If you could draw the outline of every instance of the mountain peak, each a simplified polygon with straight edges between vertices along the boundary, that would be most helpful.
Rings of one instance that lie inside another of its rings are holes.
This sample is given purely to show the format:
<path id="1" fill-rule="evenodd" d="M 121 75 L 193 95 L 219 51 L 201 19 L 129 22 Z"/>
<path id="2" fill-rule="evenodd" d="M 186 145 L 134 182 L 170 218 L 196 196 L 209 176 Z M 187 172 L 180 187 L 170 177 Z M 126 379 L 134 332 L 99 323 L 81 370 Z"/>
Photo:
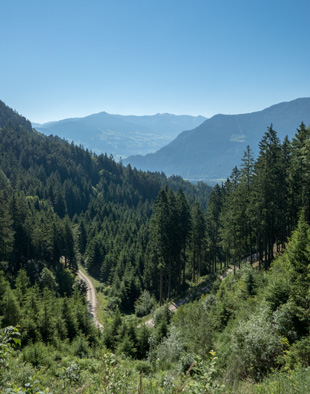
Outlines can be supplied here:
<path id="1" fill-rule="evenodd" d="M 105 153 L 112 154 L 116 159 L 127 157 L 134 154 L 146 154 L 157 150 L 171 142 L 177 135 L 185 130 L 191 129 L 197 126 L 203 122 L 205 118 L 186 115 L 174 115 L 166 113 L 162 114 L 140 116 L 130 115 L 118 115 L 112 114 L 102 111 L 102 112 L 81 118 L 66 119 L 41 125 L 36 125 L 36 129 L 48 135 L 52 134 L 57 135 L 70 141 L 74 141 L 78 144 L 81 144 L 96 153 Z"/>
<path id="2" fill-rule="evenodd" d="M 145 156 L 134 156 L 124 160 L 124 164 L 130 163 L 134 168 L 146 170 L 164 172 L 168 175 L 181 175 L 184 179 L 209 181 L 226 179 L 230 175 L 231 169 L 240 164 L 240 160 L 247 145 L 250 145 L 254 153 L 258 152 L 258 143 L 268 127 L 272 123 L 274 128 L 278 133 L 279 138 L 283 139 L 287 134 L 291 139 L 302 121 L 307 125 L 310 124 L 310 98 L 300 98 L 292 101 L 276 104 L 263 110 L 250 113 L 230 115 L 218 114 L 206 120 L 197 127 L 179 134 L 173 141 L 156 152 Z"/>

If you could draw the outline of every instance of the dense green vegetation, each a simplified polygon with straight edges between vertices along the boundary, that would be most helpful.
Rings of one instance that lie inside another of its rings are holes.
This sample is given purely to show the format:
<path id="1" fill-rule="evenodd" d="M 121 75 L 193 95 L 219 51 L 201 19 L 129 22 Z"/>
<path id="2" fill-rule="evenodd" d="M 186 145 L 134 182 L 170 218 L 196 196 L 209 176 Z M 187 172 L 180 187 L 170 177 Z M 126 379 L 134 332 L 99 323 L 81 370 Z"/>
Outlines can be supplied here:
<path id="1" fill-rule="evenodd" d="M 168 178 L 162 173 L 144 173 L 123 165 L 104 155 L 98 156 L 56 137 L 46 137 L 32 130 L 28 122 L 0 102 L 1 115 L 0 138 L 0 380 L 1 392 L 90 393 L 281 393 L 310 392 L 309 312 L 310 214 L 309 176 L 310 172 L 310 130 L 302 123 L 293 140 L 280 141 L 271 125 L 262 139 L 256 161 L 248 146 L 239 169 L 235 168 L 226 182 L 212 189 L 202 183 L 195 186 L 177 177 Z M 105 323 L 103 333 L 95 327 L 87 310 L 85 283 L 75 277 L 80 264 L 102 284 L 97 289 L 105 300 Z M 179 307 L 175 314 L 170 311 L 167 304 L 171 299 L 191 302 Z M 225 277 L 219 277 L 230 265 L 232 272 Z M 152 324 L 142 322 L 152 316 Z"/>
<path id="2" fill-rule="evenodd" d="M 296 227 L 300 215 L 303 210 L 307 223 L 310 219 L 310 210 L 309 167 L 310 163 L 309 146 L 310 129 L 302 123 L 292 141 L 287 138 L 281 143 L 276 132 L 271 125 L 263 137 L 259 145 L 259 155 L 256 162 L 248 146 L 242 159 L 241 169 L 234 168 L 230 177 L 221 187 L 217 185 L 213 190 L 207 211 L 207 234 L 208 232 L 210 258 L 215 265 L 218 261 L 231 261 L 235 264 L 248 256 L 252 264 L 254 256 L 266 270 L 273 259 L 275 254 L 284 248 L 288 237 Z"/>
<path id="3" fill-rule="evenodd" d="M 0 229 L 1 254 L 0 260 L 8 262 L 8 274 L 15 278 L 20 268 L 25 268 L 33 285 L 44 266 L 57 276 L 61 275 L 63 264 L 60 258 L 64 257 L 64 265 L 75 274 L 78 261 L 85 265 L 89 273 L 111 286 L 109 292 L 114 301 L 122 310 L 133 310 L 134 302 L 146 286 L 144 276 L 146 261 L 145 249 L 148 243 L 148 225 L 154 201 L 161 188 L 166 185 L 177 191 L 181 186 L 191 202 L 195 199 L 205 206 L 212 188 L 200 183 L 196 187 L 178 177 L 166 178 L 164 174 L 144 173 L 115 162 L 112 157 L 94 155 L 86 150 L 68 143 L 56 137 L 46 137 L 24 127 L 25 119 L 15 121 L 16 114 L 2 104 L 4 117 L 8 122 L 0 129 L 0 169 L 2 222 Z M 71 293 L 67 288 L 62 288 L 62 295 Z"/>

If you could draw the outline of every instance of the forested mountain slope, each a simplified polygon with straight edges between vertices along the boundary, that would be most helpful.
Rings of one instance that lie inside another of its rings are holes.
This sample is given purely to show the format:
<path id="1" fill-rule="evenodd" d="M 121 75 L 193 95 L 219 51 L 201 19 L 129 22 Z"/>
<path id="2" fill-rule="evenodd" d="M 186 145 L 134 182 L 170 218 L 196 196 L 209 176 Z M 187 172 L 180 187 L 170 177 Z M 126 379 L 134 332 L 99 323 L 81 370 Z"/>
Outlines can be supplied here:
<path id="1" fill-rule="evenodd" d="M 145 154 L 156 151 L 170 142 L 182 131 L 194 128 L 201 124 L 206 118 L 199 116 L 160 114 L 146 116 L 120 115 L 109 114 L 104 112 L 80 118 L 66 119 L 41 125 L 37 124 L 33 126 L 46 135 L 52 134 L 84 146 L 92 150 L 98 154 L 103 153 L 111 154 L 117 159 L 136 154 Z"/>
<path id="2" fill-rule="evenodd" d="M 0 100 L 0 127 L 4 127 L 3 126 L 8 124 L 17 125 L 17 124 L 22 126 L 26 129 L 30 131 L 32 130 L 32 127 L 30 121 L 20 115 L 15 111 L 5 105 L 5 103 Z"/>
<path id="3" fill-rule="evenodd" d="M 261 137 L 271 123 L 281 139 L 288 135 L 291 139 L 302 120 L 306 124 L 310 124 L 310 98 L 303 98 L 289 102 L 281 103 L 257 112 L 238 115 L 217 115 L 207 120 L 195 129 L 181 133 L 175 140 L 155 153 L 144 156 L 133 156 L 123 161 L 139 169 L 154 171 L 163 171 L 169 175 L 175 174 L 180 175 L 185 179 L 196 180 L 214 181 L 225 180 L 230 174 L 231 169 L 235 166 L 240 164 L 240 160 L 247 145 L 252 148 L 254 155 L 258 153 L 257 147 Z"/>
<path id="4" fill-rule="evenodd" d="M 134 301 L 144 289 L 145 251 L 148 240 L 148 225 L 154 201 L 163 185 L 169 186 L 176 191 L 182 186 L 190 202 L 196 200 L 206 207 L 211 188 L 204 184 L 195 186 L 177 177 L 167 179 L 164 174 L 144 173 L 119 164 L 105 154 L 98 156 L 56 137 L 47 137 L 31 129 L 28 122 L 2 104 L 4 117 L 0 131 L 0 144 L 1 194 L 3 216 L 7 218 L 3 221 L 0 239 L 3 245 L 0 260 L 8 262 L 8 270 L 14 277 L 21 267 L 40 274 L 44 266 L 53 271 L 61 268 L 60 257 L 65 256 L 65 264 L 75 272 L 78 260 L 84 262 L 91 273 L 102 280 L 112 285 L 112 293 L 117 297 L 117 301 L 123 308 L 132 309 Z"/>
<path id="5" fill-rule="evenodd" d="M 310 210 L 310 128 L 301 122 L 292 140 L 280 140 L 275 130 L 270 126 L 259 141 L 257 160 L 248 146 L 243 154 L 240 169 L 235 167 L 226 181 L 212 189 L 201 183 L 195 186 L 177 177 L 167 179 L 163 173 L 145 173 L 117 163 L 105 155 L 98 156 L 55 137 L 47 137 L 31 129 L 27 121 L 5 106 L 0 131 L 0 386 L 8 392 L 76 393 L 131 392 L 173 394 L 181 391 L 189 393 L 281 393 L 310 392 L 309 361 L 309 321 Z M 97 287 L 103 297 L 106 317 L 103 333 L 97 330 L 87 312 L 84 283 L 75 279 L 79 262 L 101 282 Z M 172 317 L 166 302 L 187 290 L 192 302 L 181 307 Z M 216 278 L 229 266 L 236 269 L 222 281 Z M 143 325 L 143 317 L 151 312 L 155 327 Z M 202 297 L 199 289 L 207 284 L 212 293 Z M 255 258 L 259 263 L 251 266 Z M 243 266 L 247 258 L 250 264 Z"/>

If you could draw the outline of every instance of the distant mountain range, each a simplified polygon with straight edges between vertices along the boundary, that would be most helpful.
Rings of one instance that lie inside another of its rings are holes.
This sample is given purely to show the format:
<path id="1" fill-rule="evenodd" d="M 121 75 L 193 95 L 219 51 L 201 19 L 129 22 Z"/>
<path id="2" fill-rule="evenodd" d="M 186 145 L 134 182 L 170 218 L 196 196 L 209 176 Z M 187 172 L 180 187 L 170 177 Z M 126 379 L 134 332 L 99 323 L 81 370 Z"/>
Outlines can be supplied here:
<path id="1" fill-rule="evenodd" d="M 82 145 L 96 153 L 106 153 L 111 154 L 117 159 L 126 157 L 130 155 L 143 154 L 154 152 L 169 143 L 182 131 L 192 129 L 200 125 L 206 118 L 202 116 L 196 116 L 164 114 L 159 114 L 147 116 L 126 116 L 109 114 L 105 112 L 100 113 L 81 118 L 64 119 L 59 121 L 42 124 L 33 123 L 33 127 L 37 130 L 47 135 L 53 134 Z"/>
<path id="2" fill-rule="evenodd" d="M 297 129 L 302 121 L 308 126 L 310 122 L 310 98 L 301 98 L 293 101 L 281 103 L 260 111 L 246 114 L 234 115 L 216 115 L 206 120 L 199 126 L 189 131 L 185 131 L 180 134 L 170 143 L 156 152 L 145 156 L 132 156 L 124 160 L 124 164 L 130 164 L 138 169 L 154 171 L 162 171 L 169 175 L 180 175 L 184 178 L 193 181 L 203 180 L 210 183 L 226 179 L 231 173 L 233 167 L 240 164 L 246 146 L 250 145 L 254 153 L 258 154 L 258 144 L 271 122 L 281 141 L 287 134 L 291 139 L 295 134 Z"/>

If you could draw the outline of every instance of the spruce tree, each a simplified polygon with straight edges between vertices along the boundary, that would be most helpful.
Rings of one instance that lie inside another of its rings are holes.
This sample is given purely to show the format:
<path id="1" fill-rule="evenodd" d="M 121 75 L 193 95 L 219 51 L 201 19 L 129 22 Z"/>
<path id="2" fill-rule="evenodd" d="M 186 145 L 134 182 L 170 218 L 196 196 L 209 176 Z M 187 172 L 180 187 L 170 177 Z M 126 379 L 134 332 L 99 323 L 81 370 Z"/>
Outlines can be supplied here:
<path id="1" fill-rule="evenodd" d="M 14 238 L 13 221 L 11 213 L 10 214 L 9 199 L 7 193 L 4 191 L 0 190 L 0 261 L 7 261 L 10 259 L 14 244 Z"/>

